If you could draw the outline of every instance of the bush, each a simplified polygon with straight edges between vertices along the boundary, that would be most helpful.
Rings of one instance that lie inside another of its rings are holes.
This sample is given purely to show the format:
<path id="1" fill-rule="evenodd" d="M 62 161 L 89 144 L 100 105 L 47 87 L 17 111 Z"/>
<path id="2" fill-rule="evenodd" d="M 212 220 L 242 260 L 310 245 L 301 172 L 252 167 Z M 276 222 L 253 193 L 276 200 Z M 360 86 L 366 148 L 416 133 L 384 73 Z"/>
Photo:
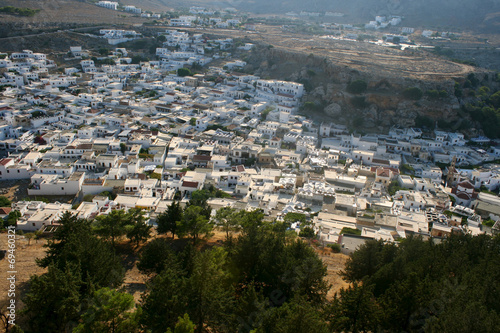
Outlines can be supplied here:
<path id="1" fill-rule="evenodd" d="M 420 88 L 416 87 L 412 87 L 408 88 L 403 91 L 403 96 L 408 99 L 414 100 L 418 100 L 422 98 L 423 94 L 422 90 Z"/>
<path id="2" fill-rule="evenodd" d="M 192 75 L 192 72 L 187 68 L 179 68 L 177 71 L 177 75 L 181 77 L 190 76 Z"/>
<path id="3" fill-rule="evenodd" d="M 367 84 L 365 81 L 361 80 L 355 80 L 348 84 L 347 89 L 347 90 L 349 93 L 358 94 L 364 93 L 367 89 Z"/>
<path id="4" fill-rule="evenodd" d="M 306 228 L 301 229 L 299 233 L 299 237 L 311 238 L 315 238 L 316 235 L 313 228 L 309 227 L 304 227 Z"/>
<path id="5" fill-rule="evenodd" d="M 484 220 L 483 219 L 482 224 L 491 228 L 493 227 L 496 222 L 495 221 L 491 219 L 486 219 L 488 220 Z"/>
<path id="6" fill-rule="evenodd" d="M 340 244 L 336 243 L 332 244 L 328 244 L 327 246 L 331 249 L 333 253 L 339 253 L 341 252 L 341 248 Z"/>
<path id="7" fill-rule="evenodd" d="M 402 187 L 400 187 L 398 181 L 394 180 L 389 185 L 387 189 L 389 194 L 392 196 L 397 192 L 400 190 L 407 190 L 406 188 Z"/>
<path id="8" fill-rule="evenodd" d="M 345 227 L 341 230 L 340 234 L 346 234 L 357 235 L 361 235 L 361 230 L 352 228 Z"/>
<path id="9" fill-rule="evenodd" d="M 4 196 L 0 196 L 0 207 L 9 207 L 11 206 L 11 202 L 8 198 Z"/>
<path id="10" fill-rule="evenodd" d="M 427 96 L 431 99 L 435 99 L 439 98 L 439 91 L 435 90 L 428 90 L 426 93 Z"/>
<path id="11" fill-rule="evenodd" d="M 148 62 L 149 60 L 149 58 L 148 58 L 140 55 L 136 55 L 132 57 L 131 63 L 134 64 L 140 64 L 140 62 Z"/>
<path id="12" fill-rule="evenodd" d="M 0 7 L 0 12 L 10 14 L 31 17 L 40 12 L 40 9 L 23 8 L 19 8 L 11 6 L 7 6 L 3 7 Z"/>
<path id="13" fill-rule="evenodd" d="M 84 202 L 92 202 L 92 201 L 94 197 L 94 195 L 90 194 L 88 194 L 84 196 L 83 199 Z"/>

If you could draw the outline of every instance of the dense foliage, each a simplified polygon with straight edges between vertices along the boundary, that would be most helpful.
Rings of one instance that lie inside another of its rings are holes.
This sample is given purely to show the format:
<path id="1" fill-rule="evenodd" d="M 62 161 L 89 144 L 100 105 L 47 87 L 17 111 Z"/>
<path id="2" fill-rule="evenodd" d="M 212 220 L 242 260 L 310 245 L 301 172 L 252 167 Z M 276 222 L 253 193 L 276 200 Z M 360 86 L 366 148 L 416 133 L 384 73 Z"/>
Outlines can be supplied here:
<path id="1" fill-rule="evenodd" d="M 0 12 L 3 13 L 14 15 L 25 16 L 31 17 L 40 12 L 40 9 L 23 8 L 19 8 L 11 6 L 3 6 L 5 7 L 0 7 Z"/>
<path id="2" fill-rule="evenodd" d="M 411 88 L 406 88 L 403 92 L 403 96 L 407 99 L 414 100 L 418 100 L 422 98 L 423 97 L 423 93 L 421 89 L 417 87 L 409 87 Z"/>
<path id="3" fill-rule="evenodd" d="M 358 331 L 370 330 L 443 332 L 494 332 L 500 330 L 500 290 L 497 285 L 500 278 L 500 237 L 492 238 L 485 235 L 473 237 L 469 235 L 453 236 L 441 243 L 414 238 L 405 239 L 399 246 L 392 244 L 385 244 L 381 241 L 370 241 L 356 252 L 348 262 L 343 277 L 353 285 L 340 293 L 332 303 L 332 327 L 336 330 Z"/>
<path id="4" fill-rule="evenodd" d="M 370 241 L 353 253 L 341 275 L 350 284 L 329 301 L 326 296 L 329 286 L 325 279 L 326 267 L 310 245 L 299 239 L 290 237 L 287 228 L 293 222 L 308 223 L 303 214 L 287 214 L 285 222 L 266 222 L 261 211 L 245 212 L 223 207 L 215 216 L 206 215 L 206 201 L 198 198 L 200 206 L 190 202 L 184 209 L 174 202 L 164 215 L 174 220 L 179 234 L 189 236 L 191 241 L 163 237 L 152 240 L 142 248 L 137 266 L 150 279 L 138 305 L 134 303 L 132 296 L 118 289 L 123 281 L 124 271 L 117 248 L 118 240 L 128 232 L 110 232 L 110 222 L 80 220 L 69 214 L 64 215 L 53 241 L 48 246 L 47 256 L 40 260 L 40 265 L 49 269 L 46 274 L 32 277 L 29 291 L 24 299 L 25 329 L 29 332 L 256 332 L 357 332 L 364 331 L 497 332 L 500 328 L 500 237 L 459 235 L 440 242 L 409 237 L 398 244 Z M 226 234 L 226 241 L 215 244 L 202 242 L 200 226 L 221 227 Z M 142 214 L 133 211 L 114 213 L 117 226 L 130 219 L 142 220 Z"/>

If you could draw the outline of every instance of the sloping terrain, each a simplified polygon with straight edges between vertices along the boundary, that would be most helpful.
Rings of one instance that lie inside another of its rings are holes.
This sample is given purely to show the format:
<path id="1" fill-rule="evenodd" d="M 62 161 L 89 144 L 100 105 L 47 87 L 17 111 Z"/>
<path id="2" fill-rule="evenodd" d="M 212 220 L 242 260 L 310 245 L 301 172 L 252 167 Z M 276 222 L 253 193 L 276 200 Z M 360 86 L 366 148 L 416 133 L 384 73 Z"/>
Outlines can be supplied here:
<path id="1" fill-rule="evenodd" d="M 1 24 L 11 23 L 30 24 L 45 24 L 50 25 L 54 23 L 87 24 L 97 24 L 101 23 L 116 24 L 124 23 L 124 18 L 129 23 L 139 23 L 145 20 L 134 16 L 130 14 L 118 11 L 115 11 L 97 6 L 84 1 L 70 0 L 0 0 L 0 7 L 11 6 L 21 8 L 40 9 L 40 12 L 31 17 L 26 17 L 11 15 L 0 13 L 0 20 Z"/>
<path id="2" fill-rule="evenodd" d="M 148 0 L 138 1 L 127 0 L 124 2 L 133 2 L 139 6 L 143 3 L 149 6 L 155 4 L 159 6 L 182 7 L 187 8 L 192 5 L 197 5 L 209 8 L 226 8 L 230 7 L 259 14 L 282 14 L 292 11 L 298 13 L 304 11 L 324 13 L 328 11 L 333 12 L 340 12 L 345 14 L 344 18 L 334 18 L 338 22 L 364 23 L 378 15 L 396 15 L 403 16 L 405 25 L 417 27 L 426 27 L 444 30 L 478 30 L 494 32 L 498 27 L 498 18 L 494 19 L 500 11 L 500 2 L 496 0 L 372 0 L 352 0 L 348 1 L 340 0 L 313 0 L 309 1 L 297 0 L 232 0 L 224 1 L 202 0 L 189 0 L 185 1 L 177 0 Z"/>

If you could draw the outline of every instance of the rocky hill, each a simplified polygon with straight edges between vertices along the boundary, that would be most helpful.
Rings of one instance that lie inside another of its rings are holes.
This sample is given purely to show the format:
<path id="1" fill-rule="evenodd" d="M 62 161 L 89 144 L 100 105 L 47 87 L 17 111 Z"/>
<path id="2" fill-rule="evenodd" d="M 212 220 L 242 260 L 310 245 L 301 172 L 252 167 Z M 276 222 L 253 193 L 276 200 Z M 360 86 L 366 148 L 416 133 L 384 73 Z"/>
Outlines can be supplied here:
<path id="1" fill-rule="evenodd" d="M 27 17 L 0 13 L 0 37 L 30 33 L 38 29 L 62 28 L 72 26 L 107 24 L 132 24 L 141 23 L 146 20 L 127 13 L 106 9 L 84 1 L 72 0 L 0 0 L 0 7 L 9 6 L 39 10 L 34 16 Z"/>
<path id="2" fill-rule="evenodd" d="M 352 0 L 348 1 L 340 0 L 313 0 L 309 1 L 297 0 L 232 0 L 224 1 L 202 0 L 189 0 L 185 1 L 175 0 L 136 0 L 139 5 L 143 2 L 149 5 L 153 3 L 161 5 L 176 7 L 188 7 L 192 5 L 199 5 L 211 8 L 223 8 L 232 7 L 239 10 L 262 14 L 282 14 L 292 11 L 297 12 L 306 11 L 323 13 L 328 11 L 345 13 L 344 18 L 334 18 L 338 21 L 344 20 L 353 23 L 363 23 L 373 19 L 377 15 L 397 15 L 405 17 L 404 24 L 416 27 L 427 27 L 452 30 L 456 29 L 469 30 L 478 30 L 495 33 L 499 31 L 500 23 L 500 1 L 496 0 L 372 0 Z"/>
<path id="3" fill-rule="evenodd" d="M 331 121 L 348 125 L 353 130 L 369 132 L 386 132 L 392 125 L 404 126 L 424 125 L 433 126 L 438 121 L 442 127 L 452 130 L 463 130 L 471 135 L 481 134 L 481 125 L 472 122 L 468 114 L 463 112 L 463 106 L 470 101 L 465 97 L 457 97 L 457 92 L 472 75 L 476 81 L 476 86 L 491 86 L 493 91 L 499 87 L 494 75 L 485 71 L 457 73 L 430 77 L 398 75 L 389 72 L 370 70 L 364 71 L 333 62 L 315 54 L 304 54 L 266 47 L 260 47 L 248 57 L 249 64 L 245 70 L 264 77 L 297 81 L 304 84 L 308 92 L 302 112 L 320 121 Z M 351 89 L 354 81 L 365 82 L 366 88 L 359 90 Z M 472 95 L 467 91 L 467 95 Z"/>

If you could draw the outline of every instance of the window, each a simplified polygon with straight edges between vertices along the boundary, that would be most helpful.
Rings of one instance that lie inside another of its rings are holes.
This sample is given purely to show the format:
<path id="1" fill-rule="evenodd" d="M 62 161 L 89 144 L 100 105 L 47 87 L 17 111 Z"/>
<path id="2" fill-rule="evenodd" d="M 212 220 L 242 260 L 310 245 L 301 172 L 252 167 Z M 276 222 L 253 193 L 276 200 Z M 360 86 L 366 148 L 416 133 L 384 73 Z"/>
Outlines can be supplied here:
<path id="1" fill-rule="evenodd" d="M 64 187 L 61 187 L 61 190 L 64 190 Z"/>

